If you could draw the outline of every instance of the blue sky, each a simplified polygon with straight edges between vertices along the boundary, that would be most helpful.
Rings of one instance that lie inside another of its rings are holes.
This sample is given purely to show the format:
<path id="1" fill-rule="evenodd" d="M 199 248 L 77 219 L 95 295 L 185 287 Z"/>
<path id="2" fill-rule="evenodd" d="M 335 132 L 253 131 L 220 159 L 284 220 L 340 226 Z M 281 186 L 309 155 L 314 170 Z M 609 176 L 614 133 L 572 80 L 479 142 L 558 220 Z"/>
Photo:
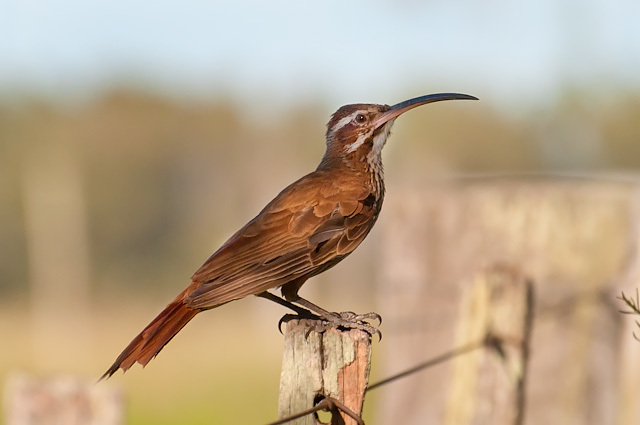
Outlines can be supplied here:
<path id="1" fill-rule="evenodd" d="M 282 103 L 310 99 L 342 104 L 358 101 L 394 102 L 412 95 L 440 91 L 465 91 L 508 107 L 522 102 L 534 104 L 554 97 L 567 83 L 599 91 L 640 89 L 640 2 L 636 0 L 605 1 L 584 0 L 508 2 L 502 1 L 323 1 L 319 2 L 257 1 L 216 2 L 212 1 L 70 0 L 0 0 L 0 90 L 13 93 L 29 92 L 58 96 L 84 96 L 124 82 L 180 96 L 209 98 L 272 99 Z"/>

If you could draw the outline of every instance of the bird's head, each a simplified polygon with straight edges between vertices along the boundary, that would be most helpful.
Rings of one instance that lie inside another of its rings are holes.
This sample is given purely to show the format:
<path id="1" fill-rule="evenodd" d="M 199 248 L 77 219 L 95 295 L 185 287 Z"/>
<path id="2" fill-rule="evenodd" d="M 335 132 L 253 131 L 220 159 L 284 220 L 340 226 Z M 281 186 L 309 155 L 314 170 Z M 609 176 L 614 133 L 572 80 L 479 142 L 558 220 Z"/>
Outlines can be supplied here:
<path id="1" fill-rule="evenodd" d="M 327 150 L 321 166 L 335 166 L 336 161 L 351 166 L 356 166 L 361 162 L 364 166 L 380 164 L 381 152 L 387 140 L 394 122 L 397 117 L 405 112 L 422 105 L 439 101 L 460 99 L 477 100 L 475 97 L 463 94 L 451 93 L 441 93 L 418 97 L 391 106 L 374 104 L 355 104 L 342 106 L 332 116 L 328 123 L 326 136 Z"/>

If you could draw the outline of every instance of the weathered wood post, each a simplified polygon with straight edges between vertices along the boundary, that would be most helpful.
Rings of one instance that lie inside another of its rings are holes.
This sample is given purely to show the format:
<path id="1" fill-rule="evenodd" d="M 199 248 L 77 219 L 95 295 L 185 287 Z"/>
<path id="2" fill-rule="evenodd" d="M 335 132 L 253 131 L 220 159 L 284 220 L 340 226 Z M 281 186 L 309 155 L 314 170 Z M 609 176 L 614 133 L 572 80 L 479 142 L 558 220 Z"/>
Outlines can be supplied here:
<path id="1" fill-rule="evenodd" d="M 451 390 L 444 421 L 446 425 L 490 424 L 497 425 L 522 425 L 524 418 L 524 397 L 528 356 L 533 313 L 533 287 L 516 268 L 500 265 L 489 268 L 479 274 L 463 300 L 457 335 L 458 344 L 480 340 L 488 334 L 490 341 L 496 341 L 495 345 L 458 358 L 454 360 Z"/>
<path id="2" fill-rule="evenodd" d="M 320 332 L 314 329 L 314 321 L 304 320 L 290 320 L 286 326 L 279 401 L 279 418 L 284 418 L 313 407 L 324 398 L 332 397 L 340 402 L 357 415 L 362 413 L 365 391 L 368 385 L 371 357 L 371 337 L 366 332 L 358 330 L 341 330 L 333 328 Z M 356 420 L 341 412 L 339 418 L 333 416 L 331 424 L 356 425 Z M 296 425 L 314 425 L 318 423 L 315 415 L 307 415 L 289 422 Z"/>

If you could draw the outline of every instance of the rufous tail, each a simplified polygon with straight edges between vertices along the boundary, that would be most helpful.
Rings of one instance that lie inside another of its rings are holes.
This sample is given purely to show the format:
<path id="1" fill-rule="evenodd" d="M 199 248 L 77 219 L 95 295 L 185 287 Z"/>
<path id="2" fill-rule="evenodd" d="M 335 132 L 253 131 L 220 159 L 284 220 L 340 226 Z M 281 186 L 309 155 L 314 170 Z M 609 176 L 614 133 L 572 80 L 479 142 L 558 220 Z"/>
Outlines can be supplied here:
<path id="1" fill-rule="evenodd" d="M 144 366 L 159 353 L 162 349 L 200 310 L 190 308 L 184 304 L 184 300 L 187 295 L 195 289 L 198 283 L 195 282 L 186 289 L 159 314 L 139 335 L 137 335 L 118 357 L 110 368 L 103 375 L 100 380 L 111 377 L 120 367 L 125 372 L 136 362 Z"/>

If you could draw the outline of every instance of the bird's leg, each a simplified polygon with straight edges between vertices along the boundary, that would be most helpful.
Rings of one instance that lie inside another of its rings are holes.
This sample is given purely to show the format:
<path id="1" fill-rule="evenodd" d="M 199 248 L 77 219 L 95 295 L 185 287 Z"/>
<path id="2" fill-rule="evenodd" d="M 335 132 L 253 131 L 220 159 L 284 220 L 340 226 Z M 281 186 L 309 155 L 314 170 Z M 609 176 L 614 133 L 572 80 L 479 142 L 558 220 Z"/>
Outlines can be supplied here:
<path id="1" fill-rule="evenodd" d="M 362 330 L 371 335 L 377 335 L 381 340 L 382 334 L 378 329 L 365 321 L 375 319 L 381 324 L 382 320 L 381 316 L 376 313 L 357 314 L 352 312 L 332 313 L 303 298 L 296 294 L 295 293 L 295 298 L 286 300 L 304 307 L 309 311 L 317 314 L 327 321 L 332 325 L 336 327 L 341 327 L 347 329 L 357 329 Z"/>
<path id="2" fill-rule="evenodd" d="M 278 324 L 278 328 L 281 334 L 282 332 L 282 324 L 287 322 L 293 319 L 307 319 L 311 320 L 322 321 L 323 318 L 314 314 L 309 310 L 299 306 L 285 299 L 278 296 L 267 291 L 260 293 L 255 296 L 261 297 L 274 302 L 290 309 L 296 312 L 296 314 L 286 314 L 279 320 Z"/>
<path id="3" fill-rule="evenodd" d="M 309 310 L 299 306 L 285 299 L 278 296 L 267 291 L 260 293 L 255 296 L 261 297 L 274 302 L 281 305 L 294 311 L 299 315 L 306 318 L 319 318 L 315 315 Z"/>
<path id="4" fill-rule="evenodd" d="M 298 304 L 332 322 L 337 318 L 354 322 L 371 320 L 374 319 L 378 321 L 378 327 L 382 322 L 381 316 L 376 313 L 370 313 L 359 315 L 352 312 L 332 313 L 322 308 L 299 296 L 298 292 L 307 279 L 306 276 L 287 283 L 281 287 L 281 293 L 285 300 L 294 303 Z"/>
<path id="5" fill-rule="evenodd" d="M 307 300 L 299 296 L 291 302 L 301 305 L 309 311 L 313 312 L 330 321 L 337 317 L 345 320 L 356 321 L 365 321 L 374 319 L 378 321 L 378 326 L 382 323 L 382 319 L 380 315 L 374 312 L 359 314 L 349 311 L 337 313 L 338 312 L 330 312 Z"/>

